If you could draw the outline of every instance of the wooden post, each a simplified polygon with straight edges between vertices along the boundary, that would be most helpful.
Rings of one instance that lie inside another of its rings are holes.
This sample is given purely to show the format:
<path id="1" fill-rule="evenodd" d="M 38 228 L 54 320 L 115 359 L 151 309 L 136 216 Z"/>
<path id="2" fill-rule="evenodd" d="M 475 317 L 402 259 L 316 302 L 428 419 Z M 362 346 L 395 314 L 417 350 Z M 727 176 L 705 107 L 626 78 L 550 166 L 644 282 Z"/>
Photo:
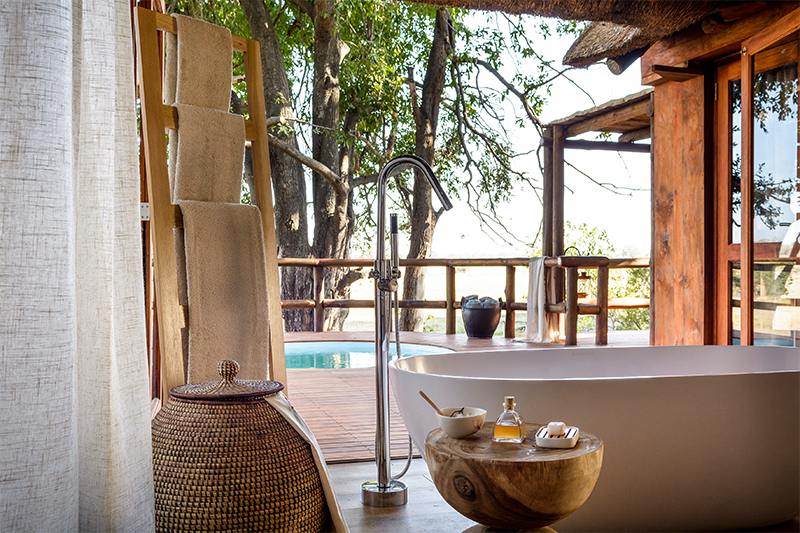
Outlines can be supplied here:
<path id="1" fill-rule="evenodd" d="M 544 150 L 543 193 L 543 215 L 542 256 L 547 257 L 554 256 L 553 241 L 554 203 L 553 163 L 553 126 L 548 126 L 543 130 Z M 560 301 L 557 296 L 555 280 L 557 269 L 545 267 L 546 302 L 555 303 Z M 546 312 L 548 330 L 550 338 L 553 342 L 557 342 L 560 334 L 560 313 Z"/>
<path id="2" fill-rule="evenodd" d="M 553 181 L 552 185 L 553 189 L 552 196 L 553 200 L 552 213 L 553 220 L 552 225 L 552 256 L 561 256 L 564 252 L 564 129 L 560 126 L 553 126 L 553 149 L 552 153 L 553 161 L 552 165 Z M 561 268 L 552 269 L 552 284 L 556 302 L 565 301 L 564 272 Z M 569 338 L 566 332 L 569 328 L 569 321 L 566 320 L 564 337 Z"/>
<path id="3" fill-rule="evenodd" d="M 455 273 L 455 267 L 451 265 L 445 266 L 446 272 L 446 334 L 455 334 L 456 330 L 456 317 L 455 302 L 456 296 Z"/>
<path id="4" fill-rule="evenodd" d="M 506 301 L 505 338 L 515 338 L 515 312 L 512 308 L 512 305 L 515 301 L 515 267 L 512 265 L 506 265 L 506 276 L 505 295 Z"/>
<path id="5" fill-rule="evenodd" d="M 544 151 L 543 162 L 544 167 L 543 172 L 543 193 L 542 250 L 542 255 L 546 257 L 554 255 L 553 252 L 553 150 L 552 145 L 553 131 L 552 127 L 545 127 L 543 133 L 544 140 L 551 139 L 550 143 L 545 142 L 543 150 Z"/>
<path id="6" fill-rule="evenodd" d="M 577 295 L 578 267 L 566 267 L 566 302 L 565 325 L 565 345 L 577 345 L 577 339 L 578 307 Z"/>
<path id="7" fill-rule="evenodd" d="M 325 310 L 323 305 L 324 293 L 324 267 L 320 266 L 315 266 L 313 269 L 313 291 L 315 307 L 314 308 L 314 332 L 320 332 L 324 331 L 324 312 Z"/>
<path id="8" fill-rule="evenodd" d="M 600 309 L 596 317 L 596 336 L 595 345 L 606 345 L 608 333 L 608 296 L 609 270 L 608 266 L 600 266 L 598 270 L 597 295 L 597 303 Z"/>
<path id="9" fill-rule="evenodd" d="M 553 200 L 552 211 L 553 220 L 552 225 L 552 240 L 553 244 L 552 255 L 558 256 L 563 255 L 564 251 L 564 137 L 564 132 L 562 126 L 553 126 L 552 175 L 552 196 Z"/>

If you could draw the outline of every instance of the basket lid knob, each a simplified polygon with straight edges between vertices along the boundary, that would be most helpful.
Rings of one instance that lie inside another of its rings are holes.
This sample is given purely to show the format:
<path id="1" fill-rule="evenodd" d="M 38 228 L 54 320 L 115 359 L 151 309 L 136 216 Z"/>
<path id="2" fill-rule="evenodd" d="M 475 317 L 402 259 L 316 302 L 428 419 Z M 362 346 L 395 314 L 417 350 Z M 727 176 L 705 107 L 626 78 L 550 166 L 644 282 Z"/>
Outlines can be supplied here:
<path id="1" fill-rule="evenodd" d="M 218 362 L 217 369 L 220 375 L 225 383 L 231 383 L 234 381 L 237 374 L 241 366 L 234 360 L 223 360 Z"/>

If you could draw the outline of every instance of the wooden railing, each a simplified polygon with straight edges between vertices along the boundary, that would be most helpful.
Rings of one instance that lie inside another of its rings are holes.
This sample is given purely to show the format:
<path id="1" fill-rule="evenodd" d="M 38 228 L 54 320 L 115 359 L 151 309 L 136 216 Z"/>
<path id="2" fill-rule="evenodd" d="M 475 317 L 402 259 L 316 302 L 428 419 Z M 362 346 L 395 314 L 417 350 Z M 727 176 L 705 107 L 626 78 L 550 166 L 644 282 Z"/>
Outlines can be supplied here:
<path id="1" fill-rule="evenodd" d="M 628 258 L 614 259 L 574 256 L 546 257 L 545 267 L 566 269 L 567 277 L 565 294 L 556 296 L 556 302 L 548 302 L 547 311 L 553 313 L 564 313 L 566 317 L 565 339 L 569 345 L 577 326 L 577 314 L 593 314 L 602 317 L 610 309 L 649 308 L 649 298 L 608 298 L 608 277 L 600 274 L 597 290 L 598 298 L 594 300 L 577 300 L 577 271 L 594 268 L 602 269 L 606 264 L 608 269 L 621 268 L 648 268 L 650 264 L 649 258 Z M 445 300 L 399 300 L 400 308 L 431 309 L 445 309 L 445 330 L 449 335 L 456 332 L 456 310 L 460 308 L 460 300 L 456 298 L 456 267 L 505 267 L 505 300 L 502 307 L 505 312 L 505 337 L 514 338 L 515 311 L 527 310 L 527 302 L 516 302 L 516 268 L 529 266 L 530 258 L 499 258 L 495 259 L 479 258 L 444 259 L 425 259 L 400 259 L 400 267 L 436 267 L 445 268 Z M 303 267 L 313 269 L 313 282 L 312 299 L 282 301 L 283 309 L 314 309 L 314 331 L 323 331 L 325 308 L 374 308 L 374 300 L 324 299 L 324 268 L 373 268 L 373 259 L 346 259 L 282 258 L 277 261 L 280 267 Z M 601 340 L 600 329 L 604 337 L 607 327 L 598 320 L 598 341 Z"/>

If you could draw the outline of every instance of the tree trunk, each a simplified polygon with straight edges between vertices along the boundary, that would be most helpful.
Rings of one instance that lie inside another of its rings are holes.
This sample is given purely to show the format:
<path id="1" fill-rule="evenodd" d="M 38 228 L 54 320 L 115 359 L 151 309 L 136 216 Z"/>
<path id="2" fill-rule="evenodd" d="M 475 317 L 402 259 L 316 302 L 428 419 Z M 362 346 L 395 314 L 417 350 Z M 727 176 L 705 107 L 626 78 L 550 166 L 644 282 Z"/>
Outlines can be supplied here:
<path id="1" fill-rule="evenodd" d="M 312 255 L 308 240 L 308 224 L 306 210 L 306 188 L 302 164 L 277 149 L 270 148 L 269 152 L 274 200 L 274 212 L 279 256 L 304 258 Z M 239 0 L 253 36 L 260 44 L 266 116 L 293 116 L 291 108 L 291 94 L 283 60 L 283 53 L 278 41 L 274 25 L 263 0 Z M 282 268 L 282 299 L 312 299 L 313 282 L 310 269 L 298 268 Z M 283 310 L 286 331 L 300 331 L 313 329 L 313 318 L 311 310 Z M 297 143 L 294 133 L 277 134 L 280 139 L 296 147 Z"/>
<path id="2" fill-rule="evenodd" d="M 344 47 L 337 30 L 337 19 L 335 11 L 335 0 L 317 0 L 315 4 L 314 23 L 315 38 L 314 43 L 314 77 L 312 106 L 314 130 L 312 136 L 313 158 L 330 169 L 337 169 L 339 165 L 339 149 L 337 135 L 339 124 L 339 69 Z M 344 258 L 347 252 L 350 236 L 348 231 L 350 227 L 348 213 L 350 194 L 337 193 L 323 177 L 314 172 L 312 177 L 314 213 L 315 218 L 313 250 L 316 257 L 329 258 Z M 344 269 L 325 269 L 325 298 L 332 298 L 344 273 Z M 338 310 L 333 309 L 326 312 L 327 327 L 341 327 L 342 320 L 330 316 L 339 314 Z M 343 180 L 348 183 L 347 176 L 342 176 Z"/>
<path id="3" fill-rule="evenodd" d="M 341 271 L 336 275 L 335 285 L 331 283 L 328 287 L 332 287 L 335 293 L 334 298 L 350 299 L 350 286 L 356 281 L 364 277 L 367 273 L 352 270 L 336 269 Z M 351 142 L 339 148 L 339 176 L 348 183 L 352 183 L 352 178 L 355 171 L 355 147 Z M 341 331 L 349 314 L 349 309 L 331 309 L 325 320 L 325 329 L 329 331 Z M 345 257 L 350 257 L 349 244 L 355 228 L 355 215 L 353 209 L 353 192 L 352 187 L 349 192 L 347 204 L 347 226 L 345 230 Z M 355 131 L 362 114 L 357 110 L 350 110 L 345 114 L 342 130 L 345 135 Z"/>
<path id="4" fill-rule="evenodd" d="M 436 14 L 435 29 L 422 94 L 422 102 L 416 113 L 415 155 L 420 156 L 432 165 L 439 111 L 445 80 L 447 59 L 453 49 L 452 19 L 447 8 L 439 8 Z M 410 248 L 407 257 L 411 259 L 426 258 L 430 254 L 433 235 L 438 216 L 433 208 L 430 185 L 425 177 L 415 172 L 411 226 Z M 424 269 L 420 267 L 407 267 L 405 271 L 403 281 L 403 300 L 420 300 L 424 298 Z M 417 331 L 422 329 L 423 320 L 422 311 L 415 309 L 403 309 L 401 316 L 401 330 Z"/>

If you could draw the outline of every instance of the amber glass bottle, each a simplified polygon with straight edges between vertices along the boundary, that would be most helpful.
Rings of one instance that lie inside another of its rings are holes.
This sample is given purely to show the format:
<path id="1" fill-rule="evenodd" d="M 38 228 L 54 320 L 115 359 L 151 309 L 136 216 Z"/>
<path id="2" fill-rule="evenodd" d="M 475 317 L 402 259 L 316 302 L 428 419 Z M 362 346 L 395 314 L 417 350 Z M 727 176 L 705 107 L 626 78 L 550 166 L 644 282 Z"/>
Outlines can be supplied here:
<path id="1" fill-rule="evenodd" d="M 504 399 L 504 410 L 495 423 L 493 434 L 493 442 L 503 442 L 520 443 L 524 441 L 526 437 L 526 427 L 524 421 L 514 409 L 515 405 L 513 396 L 506 396 Z"/>

